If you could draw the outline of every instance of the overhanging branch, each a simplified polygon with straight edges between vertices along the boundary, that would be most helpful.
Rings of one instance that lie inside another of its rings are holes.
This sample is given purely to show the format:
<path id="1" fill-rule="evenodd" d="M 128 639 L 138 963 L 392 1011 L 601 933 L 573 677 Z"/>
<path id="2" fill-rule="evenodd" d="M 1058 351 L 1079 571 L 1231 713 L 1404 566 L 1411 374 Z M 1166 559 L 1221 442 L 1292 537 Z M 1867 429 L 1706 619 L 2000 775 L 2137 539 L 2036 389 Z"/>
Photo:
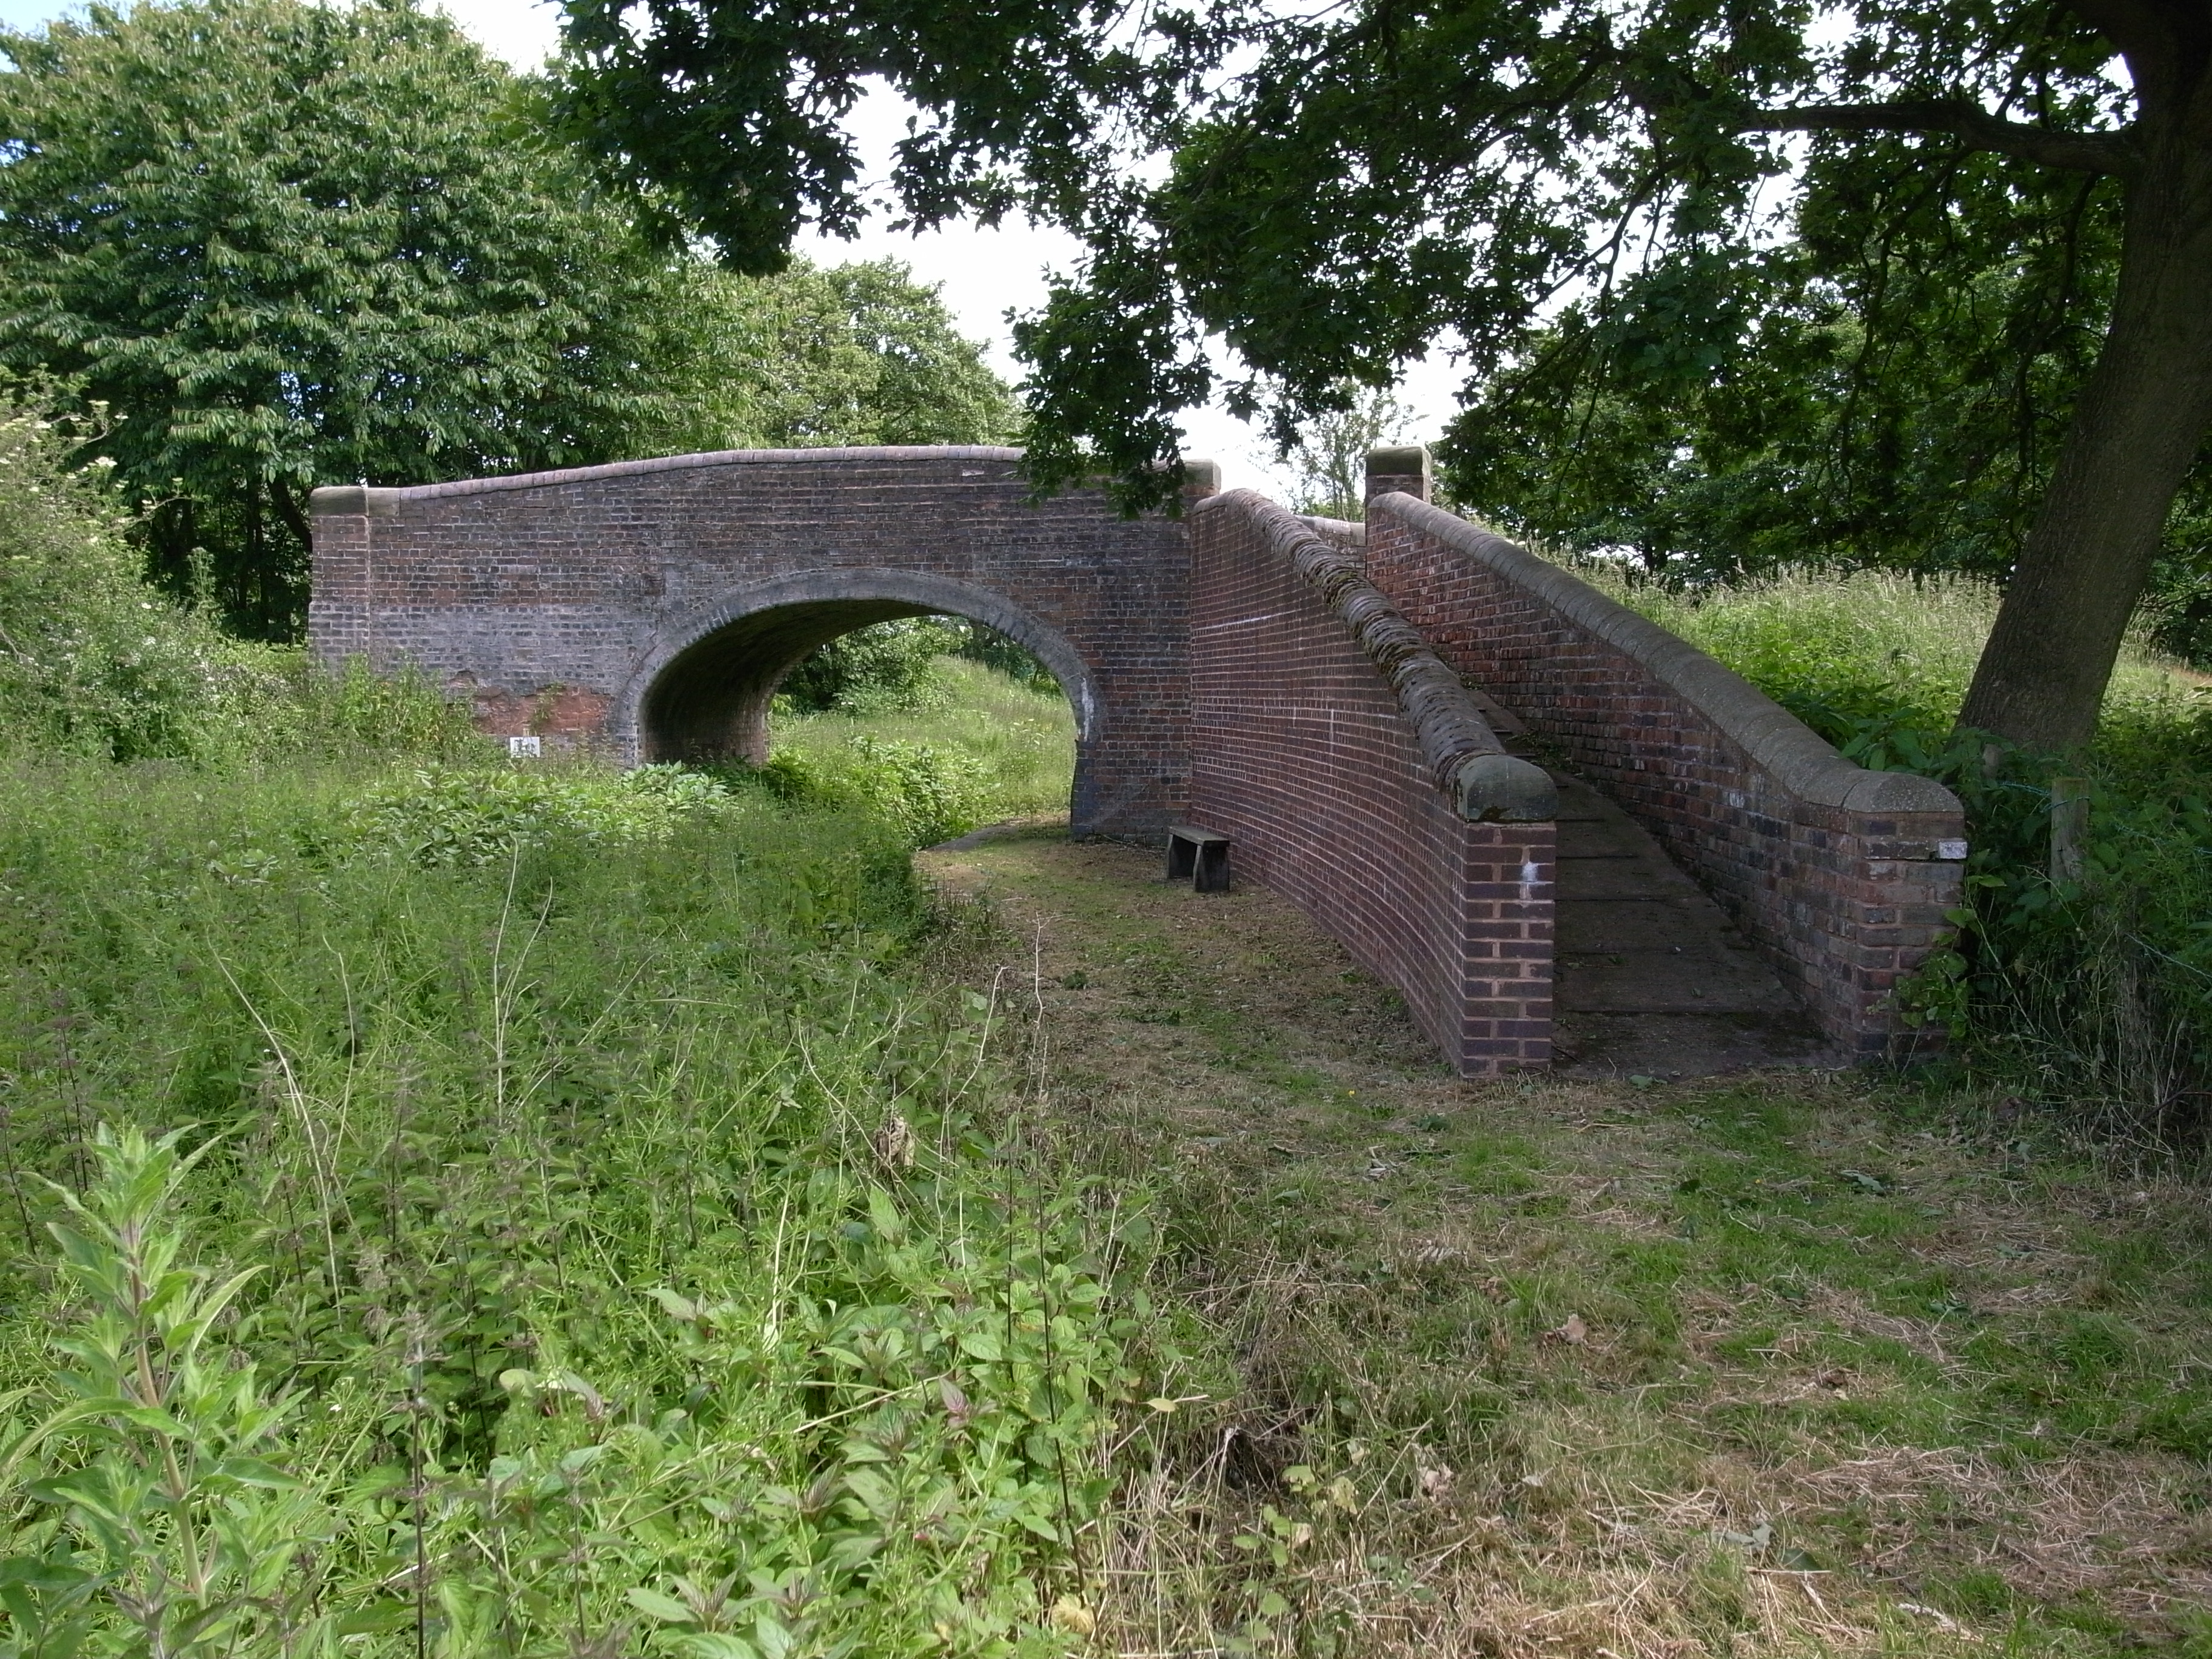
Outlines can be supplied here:
<path id="1" fill-rule="evenodd" d="M 2132 131 L 2095 133 L 2069 132 L 2008 121 L 1961 100 L 1923 100 L 1869 104 L 1814 105 L 1754 112 L 1737 124 L 1741 131 L 1895 131 L 1954 137 L 1974 149 L 1989 150 L 2051 167 L 2095 173 L 2125 174 L 2139 163 L 2140 155 Z"/>

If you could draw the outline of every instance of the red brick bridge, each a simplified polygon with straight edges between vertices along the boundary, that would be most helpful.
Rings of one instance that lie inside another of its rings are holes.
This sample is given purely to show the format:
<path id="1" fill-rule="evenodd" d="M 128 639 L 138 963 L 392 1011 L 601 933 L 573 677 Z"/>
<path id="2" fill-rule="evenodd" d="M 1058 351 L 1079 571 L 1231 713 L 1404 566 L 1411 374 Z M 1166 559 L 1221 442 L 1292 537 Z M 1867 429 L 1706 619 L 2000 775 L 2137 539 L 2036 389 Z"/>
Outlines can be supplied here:
<path id="1" fill-rule="evenodd" d="M 317 489 L 311 640 L 319 659 L 416 666 L 473 702 L 483 729 L 642 760 L 765 757 L 769 702 L 780 679 L 817 646 L 871 622 L 933 613 L 972 617 L 1022 642 L 1060 678 L 1079 724 L 1073 832 L 1157 842 L 1179 819 L 1230 835 L 1237 872 L 1289 896 L 1386 981 L 1463 1075 L 1491 1074 L 1571 1060 L 1596 1068 L 1703 1069 L 1733 1060 L 1880 1056 L 1905 1036 L 1888 994 L 1929 951 L 1960 890 L 1965 848 L 1959 802 L 1930 780 L 1858 769 L 1739 676 L 1559 568 L 1431 503 L 1426 452 L 1389 449 L 1370 457 L 1366 524 L 1305 519 L 1194 466 L 1182 519 L 1122 520 L 1096 491 L 1030 501 L 1016 449 L 945 447 L 734 452 L 428 486 Z"/>

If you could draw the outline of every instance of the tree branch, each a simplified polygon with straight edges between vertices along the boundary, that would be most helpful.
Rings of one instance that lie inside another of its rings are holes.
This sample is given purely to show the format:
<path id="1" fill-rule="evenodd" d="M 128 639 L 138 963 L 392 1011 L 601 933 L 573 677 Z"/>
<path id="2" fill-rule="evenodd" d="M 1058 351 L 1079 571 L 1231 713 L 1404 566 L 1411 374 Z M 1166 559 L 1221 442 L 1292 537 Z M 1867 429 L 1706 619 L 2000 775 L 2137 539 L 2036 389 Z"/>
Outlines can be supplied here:
<path id="1" fill-rule="evenodd" d="M 312 529 L 297 501 L 281 477 L 271 477 L 270 480 L 273 499 L 282 520 L 298 538 L 303 548 L 312 550 L 313 544 Z"/>
<path id="2" fill-rule="evenodd" d="M 1964 140 L 1969 148 L 1989 150 L 2051 167 L 2095 173 L 2127 174 L 2139 164 L 2140 153 L 2132 129 L 2110 132 L 2069 132 L 2007 121 L 1962 100 L 1922 100 L 1861 105 L 1816 105 L 1753 112 L 1737 125 L 1741 131 L 1889 131 L 1951 136 Z"/>

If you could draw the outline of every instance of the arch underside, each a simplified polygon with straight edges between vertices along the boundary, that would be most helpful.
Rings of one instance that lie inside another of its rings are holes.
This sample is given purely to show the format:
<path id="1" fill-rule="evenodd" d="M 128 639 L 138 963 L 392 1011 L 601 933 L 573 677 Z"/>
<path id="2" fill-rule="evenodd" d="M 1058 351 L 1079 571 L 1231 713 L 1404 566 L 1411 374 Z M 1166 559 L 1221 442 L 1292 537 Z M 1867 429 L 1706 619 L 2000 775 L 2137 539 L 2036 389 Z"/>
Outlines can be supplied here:
<path id="1" fill-rule="evenodd" d="M 648 760 L 702 763 L 735 759 L 759 764 L 768 758 L 768 714 L 775 690 L 787 674 L 817 648 L 854 629 L 880 622 L 938 613 L 909 602 L 883 599 L 823 602 L 760 611 L 726 624 L 678 654 L 655 680 L 645 701 L 641 736 Z"/>
<path id="2" fill-rule="evenodd" d="M 888 571 L 836 573 L 763 584 L 690 619 L 658 667 L 648 666 L 644 693 L 635 706 L 638 748 L 645 760 L 703 763 L 737 759 L 761 764 L 768 757 L 769 705 L 782 680 L 815 649 L 846 634 L 874 623 L 930 615 L 957 616 L 992 627 L 1031 652 L 1055 675 L 1076 713 L 1079 758 L 1097 723 L 1089 667 L 1068 640 L 1000 595 L 947 579 Z"/>

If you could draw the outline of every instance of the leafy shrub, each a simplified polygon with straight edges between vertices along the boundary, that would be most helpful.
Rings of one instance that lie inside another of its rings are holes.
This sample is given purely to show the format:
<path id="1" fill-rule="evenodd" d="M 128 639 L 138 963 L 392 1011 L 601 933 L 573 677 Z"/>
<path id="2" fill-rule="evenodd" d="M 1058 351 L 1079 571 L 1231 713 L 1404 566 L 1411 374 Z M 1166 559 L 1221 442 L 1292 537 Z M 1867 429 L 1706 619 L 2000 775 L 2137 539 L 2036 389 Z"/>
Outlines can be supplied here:
<path id="1" fill-rule="evenodd" d="M 992 669 L 1024 690 L 1042 696 L 1058 697 L 1063 690 L 1055 676 L 1039 659 L 1012 638 L 985 625 L 963 618 L 939 618 L 954 634 L 958 642 L 952 648 L 952 655 Z"/>
<path id="2" fill-rule="evenodd" d="M 588 767 L 564 769 L 429 767 L 387 776 L 343 805 L 338 816 L 344 841 L 391 851 L 424 866 L 477 866 L 510 857 L 519 845 L 562 836 L 605 845 L 665 840 L 689 819 L 725 813 L 737 805 L 727 787 L 710 776 L 677 766 L 648 766 L 622 773 Z"/>
<path id="3" fill-rule="evenodd" d="M 941 659 L 951 657 L 983 665 L 1033 693 L 1057 696 L 1060 689 L 1055 678 L 1034 655 L 1009 637 L 983 624 L 955 617 L 931 617 L 880 623 L 854 630 L 818 648 L 787 676 L 779 690 L 779 701 L 787 714 L 817 714 L 834 711 L 860 716 L 939 710 L 949 706 L 951 689 L 945 682 Z"/>
<path id="4" fill-rule="evenodd" d="M 450 753 L 474 745 L 467 712 L 413 675 L 379 678 L 356 665 L 334 675 L 313 665 L 301 653 L 228 638 L 199 612 L 181 607 L 142 580 L 126 522 L 104 493 L 98 470 L 74 473 L 63 465 L 65 444 L 51 422 L 31 412 L 0 410 L 0 722 L 6 747 L 19 754 L 71 754 L 125 762 L 168 758 L 206 764 L 336 750 Z"/>
<path id="5" fill-rule="evenodd" d="M 794 804 L 866 811 L 896 827 L 911 846 L 928 846 L 991 821 L 996 817 L 988 772 L 975 757 L 956 748 L 872 737 L 862 732 L 839 747 L 809 751 L 779 747 L 755 775 L 778 796 Z"/>
<path id="6" fill-rule="evenodd" d="M 940 701 L 933 665 L 957 641 L 935 617 L 895 620 L 858 629 L 818 647 L 787 676 L 779 689 L 778 700 L 792 713 L 818 713 L 834 709 L 857 714 L 923 708 Z"/>
<path id="7" fill-rule="evenodd" d="M 969 659 L 939 658 L 936 670 L 943 697 L 941 706 L 925 711 L 870 714 L 779 715 L 773 726 L 776 749 L 763 780 L 790 799 L 838 802 L 877 811 L 918 787 L 920 796 L 893 816 L 920 846 L 980 824 L 1066 810 L 1075 746 L 1073 711 L 1050 676 L 1043 690 Z"/>
<path id="8" fill-rule="evenodd" d="M 48 421 L 27 411 L 0 411 L 0 710 L 11 746 L 26 750 L 95 755 L 120 760 L 192 755 L 219 741 L 227 716 L 261 695 L 274 663 L 235 646 L 200 618 L 167 602 L 142 582 L 123 521 L 107 503 L 96 474 L 71 474 L 61 464 L 61 441 Z"/>

